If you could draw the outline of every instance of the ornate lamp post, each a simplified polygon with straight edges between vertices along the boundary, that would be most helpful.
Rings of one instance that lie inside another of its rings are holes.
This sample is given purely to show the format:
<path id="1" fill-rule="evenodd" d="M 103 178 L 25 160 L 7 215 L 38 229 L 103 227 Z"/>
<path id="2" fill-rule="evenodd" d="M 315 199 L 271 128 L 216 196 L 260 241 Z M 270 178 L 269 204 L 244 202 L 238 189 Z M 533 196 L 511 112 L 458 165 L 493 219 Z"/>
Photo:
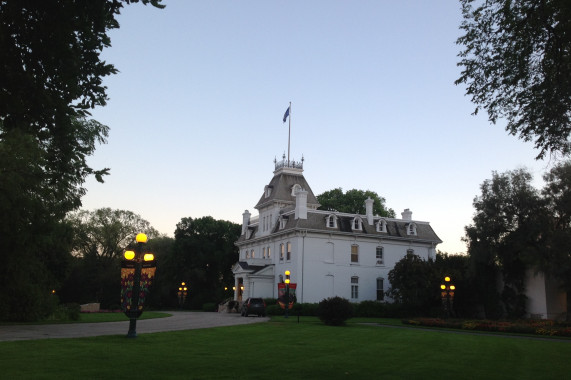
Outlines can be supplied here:
<path id="1" fill-rule="evenodd" d="M 178 289 L 178 296 L 179 306 L 182 310 L 182 308 L 185 302 L 187 295 L 187 291 L 188 289 L 185 282 L 181 282 L 181 284 L 179 288 Z"/>
<path id="2" fill-rule="evenodd" d="M 124 252 L 124 258 L 121 271 L 122 281 L 122 289 L 121 300 L 122 308 L 126 315 L 130 320 L 129 329 L 127 338 L 136 338 L 136 322 L 138 317 L 142 314 L 144 302 L 155 274 L 156 266 L 154 259 L 154 255 L 150 253 L 143 254 L 143 247 L 147 240 L 147 236 L 140 232 L 136 237 L 136 243 L 135 251 L 129 250 Z"/>
<path id="3" fill-rule="evenodd" d="M 447 275 L 444 279 L 444 283 L 440 285 L 441 291 L 441 295 L 445 318 L 448 318 L 451 314 L 453 310 L 453 301 L 454 297 L 455 287 L 451 282 L 451 278 Z"/>
<path id="4" fill-rule="evenodd" d="M 288 318 L 289 305 L 290 301 L 289 292 L 290 276 L 290 272 L 291 271 L 287 270 L 285 272 L 286 279 L 285 277 L 285 284 L 286 288 L 285 293 L 285 318 Z"/>

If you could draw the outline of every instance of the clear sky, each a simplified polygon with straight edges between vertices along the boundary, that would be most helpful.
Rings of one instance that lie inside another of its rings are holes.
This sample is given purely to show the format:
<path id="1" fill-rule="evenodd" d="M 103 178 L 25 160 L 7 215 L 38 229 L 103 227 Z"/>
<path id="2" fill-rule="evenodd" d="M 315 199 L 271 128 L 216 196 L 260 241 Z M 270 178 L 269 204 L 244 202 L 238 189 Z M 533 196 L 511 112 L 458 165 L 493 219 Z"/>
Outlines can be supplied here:
<path id="1" fill-rule="evenodd" d="M 273 175 L 275 157 L 279 160 L 288 148 L 288 124 L 281 121 L 290 101 L 292 105 L 291 159 L 305 158 L 304 175 L 316 195 L 336 187 L 376 191 L 399 216 L 406 207 L 413 211 L 413 220 L 428 221 L 444 243 L 437 248 L 448 253 L 465 252 L 464 227 L 472 222 L 474 197 L 480 194 L 479 185 L 496 171 L 501 172 L 526 166 L 534 175 L 539 188 L 542 175 L 551 163 L 533 159 L 538 153 L 532 145 L 506 133 L 502 124 L 490 125 L 484 112 L 472 117 L 473 107 L 462 86 L 453 85 L 460 74 L 457 55 L 461 47 L 456 45 L 461 19 L 460 5 L 453 0 L 415 1 L 275 0 L 211 1 L 166 0 L 164 10 L 138 4 L 126 6 L 118 18 L 121 28 L 111 32 L 112 47 L 105 50 L 102 57 L 121 71 L 105 80 L 110 99 L 107 106 L 93 110 L 93 117 L 111 128 L 108 144 L 100 146 L 90 161 L 93 168 L 111 167 L 111 174 L 103 185 L 90 178 L 82 207 L 89 210 L 104 207 L 134 211 L 170 237 L 182 217 L 199 218 L 205 216 L 241 223 L 244 209 L 258 215 L 254 207 Z"/>

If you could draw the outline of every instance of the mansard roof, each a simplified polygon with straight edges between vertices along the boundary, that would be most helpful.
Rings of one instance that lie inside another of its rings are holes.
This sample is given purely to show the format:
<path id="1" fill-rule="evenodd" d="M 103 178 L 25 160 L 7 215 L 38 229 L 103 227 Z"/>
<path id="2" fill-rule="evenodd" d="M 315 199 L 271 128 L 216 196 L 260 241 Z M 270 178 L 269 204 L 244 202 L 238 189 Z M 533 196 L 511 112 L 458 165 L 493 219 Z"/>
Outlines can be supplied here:
<path id="1" fill-rule="evenodd" d="M 301 171 L 287 170 L 289 168 L 284 168 L 276 171 L 275 174 L 270 183 L 267 187 L 271 190 L 270 194 L 266 197 L 265 191 L 254 208 L 259 209 L 277 202 L 284 204 L 290 204 L 295 205 L 295 196 L 292 195 L 292 189 L 294 185 L 298 184 L 302 189 L 307 191 L 307 204 L 309 208 L 313 207 L 317 208 L 319 204 L 313 192 L 304 177 Z"/>
<path id="2" fill-rule="evenodd" d="M 295 230 L 303 230 L 334 234 L 343 234 L 366 235 L 373 237 L 390 240 L 403 240 L 434 243 L 438 244 L 443 242 L 436 234 L 428 222 L 387 218 L 375 216 L 373 225 L 369 225 L 365 215 L 349 214 L 328 211 L 310 210 L 307 215 L 307 219 L 295 219 L 295 215 L 293 211 L 287 212 L 280 216 L 287 219 L 284 228 L 280 229 L 279 222 L 275 224 L 270 236 Z M 327 227 L 326 218 L 330 215 L 334 215 L 338 218 L 335 228 Z M 362 218 L 361 230 L 352 230 L 352 222 L 356 216 Z M 386 232 L 378 232 L 376 228 L 376 223 L 382 219 L 386 220 Z M 411 235 L 407 234 L 407 228 L 412 223 L 416 224 L 416 235 Z M 238 240 L 237 243 L 255 239 L 257 235 L 253 232 L 247 240 L 243 234 Z"/>

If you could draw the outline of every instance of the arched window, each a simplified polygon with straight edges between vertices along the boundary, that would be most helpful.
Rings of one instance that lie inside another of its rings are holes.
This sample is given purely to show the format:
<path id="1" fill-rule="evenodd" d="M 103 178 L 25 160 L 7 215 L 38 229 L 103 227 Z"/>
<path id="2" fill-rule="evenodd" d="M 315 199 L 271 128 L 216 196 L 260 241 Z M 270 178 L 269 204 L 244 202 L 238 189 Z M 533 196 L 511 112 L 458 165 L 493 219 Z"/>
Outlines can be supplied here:
<path id="1" fill-rule="evenodd" d="M 355 217 L 352 222 L 352 229 L 355 230 L 362 230 L 362 221 L 360 217 Z"/>
<path id="2" fill-rule="evenodd" d="M 417 235 L 417 230 L 416 225 L 415 223 L 411 223 L 407 225 L 407 235 Z"/>
<path id="3" fill-rule="evenodd" d="M 329 228 L 337 228 L 337 218 L 335 215 L 331 214 L 326 217 L 326 226 Z"/>
<path id="4" fill-rule="evenodd" d="M 292 186 L 292 190 L 291 195 L 295 197 L 297 192 L 302 190 L 302 187 L 298 184 L 296 184 Z"/>
<path id="5" fill-rule="evenodd" d="M 376 227 L 376 231 L 379 232 L 387 232 L 387 223 L 385 219 L 381 219 L 377 222 Z"/>

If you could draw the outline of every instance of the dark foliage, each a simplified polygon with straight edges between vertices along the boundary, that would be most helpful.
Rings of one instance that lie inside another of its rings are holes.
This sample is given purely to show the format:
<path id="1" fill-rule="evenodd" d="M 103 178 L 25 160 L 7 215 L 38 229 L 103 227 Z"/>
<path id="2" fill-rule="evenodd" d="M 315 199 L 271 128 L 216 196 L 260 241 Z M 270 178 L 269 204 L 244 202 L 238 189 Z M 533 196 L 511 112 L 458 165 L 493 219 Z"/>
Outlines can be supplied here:
<path id="1" fill-rule="evenodd" d="M 163 276 L 171 282 L 170 287 L 175 294 L 180 281 L 185 281 L 189 287 L 188 306 L 193 309 L 201 308 L 203 304 L 212 302 L 217 303 L 228 297 L 228 292 L 224 288 L 231 289 L 234 284 L 234 280 L 231 268 L 238 259 L 238 250 L 234 243 L 240 235 L 241 226 L 231 222 L 214 219 L 208 216 L 196 219 L 184 218 L 177 225 L 175 232 L 175 240 L 171 255 L 166 258 Z"/>
<path id="2" fill-rule="evenodd" d="M 365 214 L 365 200 L 370 197 L 374 201 L 373 206 L 373 214 L 386 217 L 395 217 L 395 212 L 391 209 L 387 209 L 385 205 L 385 198 L 379 196 L 376 192 L 359 190 L 355 189 L 349 190 L 344 193 L 341 187 L 325 192 L 317 196 L 317 200 L 322 205 L 318 208 L 321 210 L 333 210 L 346 213 L 361 214 L 361 215 Z"/>
<path id="3" fill-rule="evenodd" d="M 0 319 L 19 320 L 33 320 L 49 316 L 54 310 L 48 299 L 52 289 L 59 287 L 66 274 L 70 258 L 72 236 L 69 227 L 63 220 L 66 214 L 80 207 L 85 190 L 82 186 L 88 176 L 93 175 L 100 182 L 109 169 L 92 169 L 86 159 L 93 154 L 97 144 L 106 142 L 108 128 L 94 120 L 88 120 L 89 110 L 106 102 L 106 89 L 102 84 L 103 78 L 117 72 L 114 67 L 101 60 L 99 55 L 103 48 L 110 46 L 108 31 L 119 26 L 115 18 L 123 5 L 139 1 L 135 0 L 80 1 L 68 0 L 42 0 L 0 1 L 0 232 L 3 242 L 0 258 L 3 264 L 0 268 Z M 141 0 L 159 6 L 160 0 Z"/>
<path id="4" fill-rule="evenodd" d="M 456 84 L 467 83 L 466 93 L 476 105 L 475 114 L 482 108 L 486 110 L 490 121 L 494 123 L 501 118 L 507 119 L 506 131 L 527 141 L 534 141 L 536 148 L 540 150 L 538 158 L 542 158 L 547 152 L 571 153 L 571 147 L 569 139 L 571 131 L 571 3 L 567 0 L 461 0 L 463 17 L 461 28 L 465 34 L 457 40 L 457 44 L 463 45 L 464 49 L 459 55 L 461 59 L 458 65 L 464 69 Z"/>
<path id="5" fill-rule="evenodd" d="M 353 316 L 353 305 L 346 299 L 339 297 L 333 297 L 322 300 L 319 304 L 317 310 L 317 315 L 321 321 L 323 321 L 326 325 L 341 326 L 345 324 L 345 321 Z"/>

